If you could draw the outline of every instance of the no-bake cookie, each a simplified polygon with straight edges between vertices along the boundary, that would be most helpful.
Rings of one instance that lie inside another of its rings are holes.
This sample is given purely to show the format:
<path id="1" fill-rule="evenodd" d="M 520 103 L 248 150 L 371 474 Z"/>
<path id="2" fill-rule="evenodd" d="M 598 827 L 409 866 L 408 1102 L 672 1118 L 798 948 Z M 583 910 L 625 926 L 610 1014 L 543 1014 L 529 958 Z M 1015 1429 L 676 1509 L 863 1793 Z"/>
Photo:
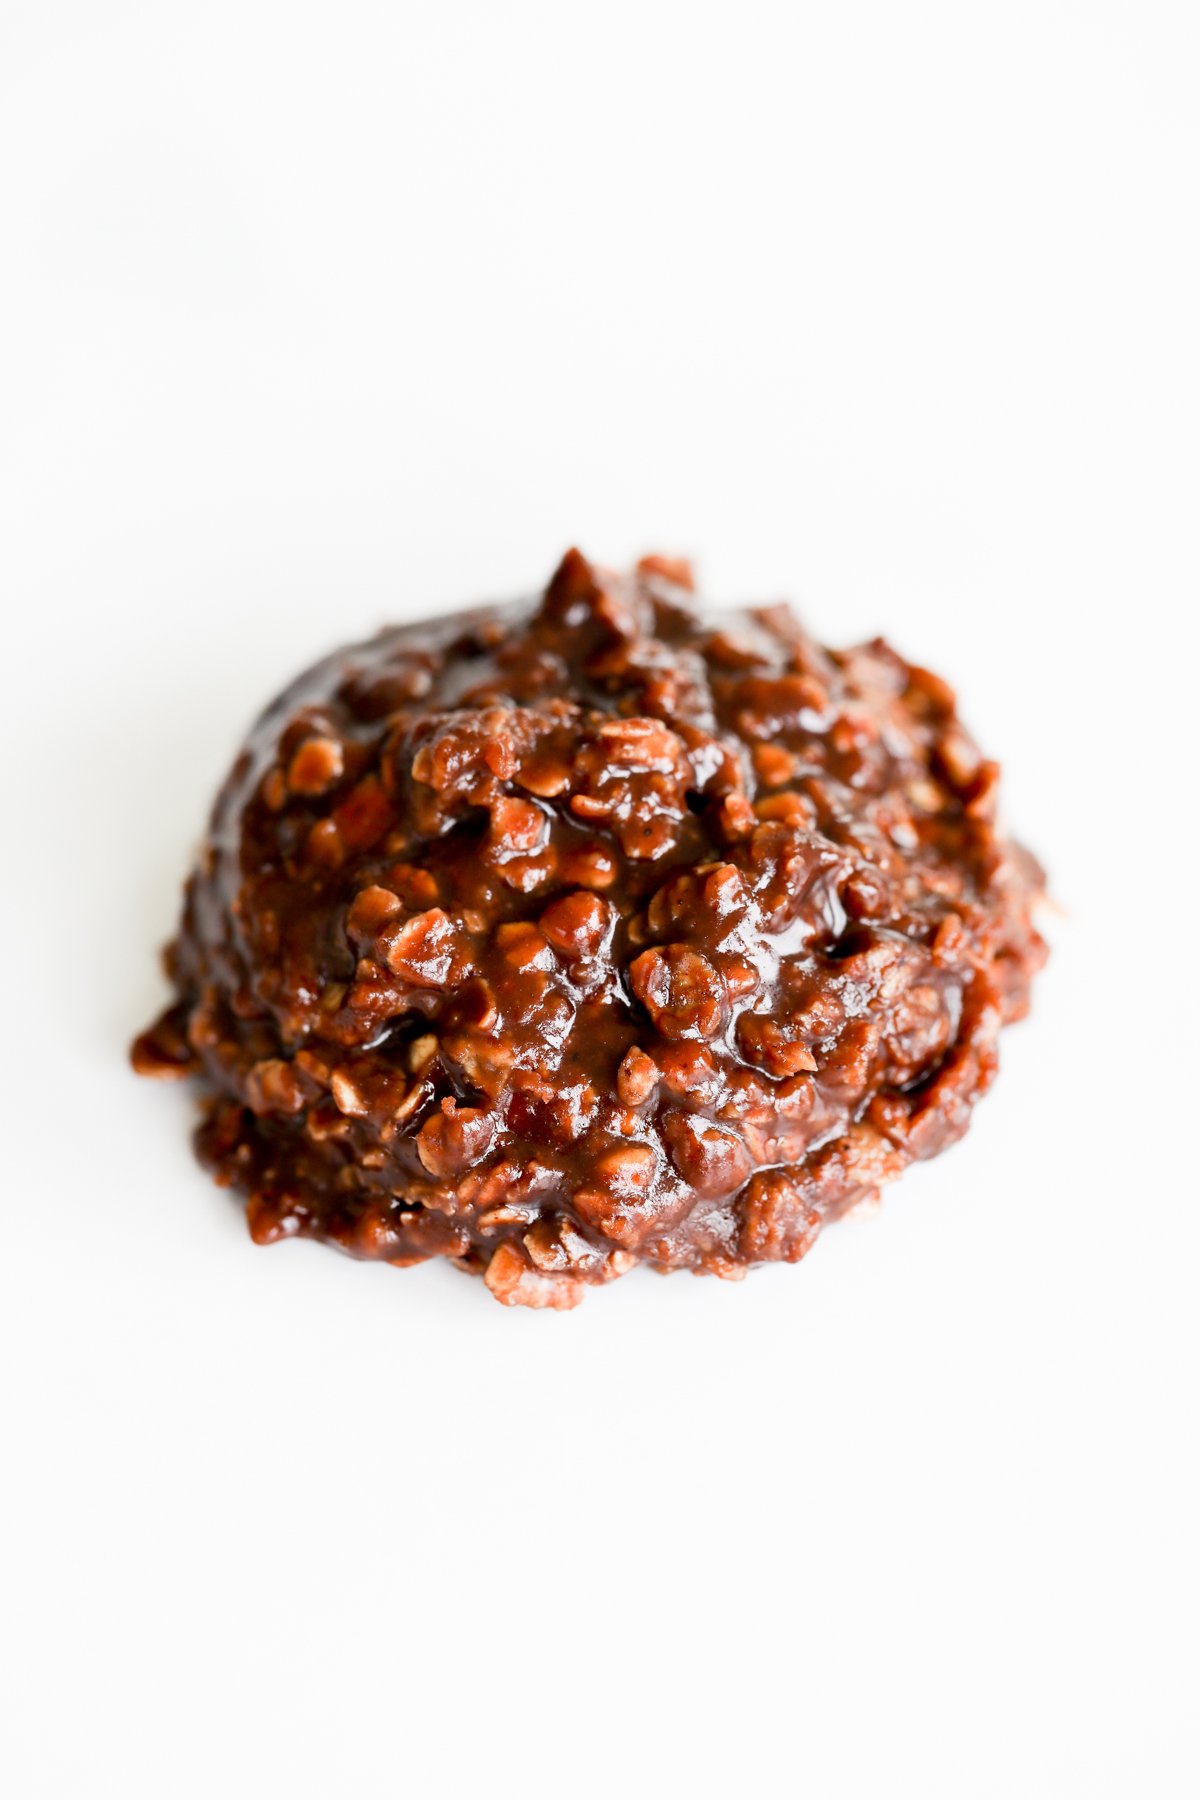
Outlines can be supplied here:
<path id="1" fill-rule="evenodd" d="M 399 1266 L 442 1255 L 477 1273 L 501 1302 L 562 1308 L 638 1263 L 735 1277 L 756 1262 L 800 1259 L 825 1224 L 960 1136 L 995 1071 L 999 1027 L 1023 1015 L 1044 950 L 1031 915 L 1043 883 L 1036 862 L 996 829 L 997 764 L 982 757 L 958 720 L 951 688 L 878 641 L 843 652 L 822 649 L 784 607 L 717 613 L 697 608 L 687 565 L 652 557 L 619 577 L 569 552 L 542 598 L 397 628 L 329 657 L 291 686 L 259 720 L 219 795 L 167 963 L 177 998 L 132 1053 L 140 1073 L 198 1075 L 205 1094 L 198 1153 L 219 1182 L 242 1192 L 255 1241 L 305 1235 Z"/>

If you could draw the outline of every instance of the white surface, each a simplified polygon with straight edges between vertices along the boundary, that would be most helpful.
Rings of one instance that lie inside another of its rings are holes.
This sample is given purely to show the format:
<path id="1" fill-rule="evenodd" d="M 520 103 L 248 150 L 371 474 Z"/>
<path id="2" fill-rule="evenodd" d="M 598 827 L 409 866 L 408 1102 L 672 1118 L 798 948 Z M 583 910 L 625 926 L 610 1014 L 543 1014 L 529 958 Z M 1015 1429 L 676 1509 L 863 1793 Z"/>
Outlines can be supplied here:
<path id="1" fill-rule="evenodd" d="M 56 5 L 7 1 L 0 13 L 0 581 L 4 602 L 3 1136 L 0 1277 L 3 1425 L 0 1789 L 25 1797 L 673 1793 L 841 1796 L 1187 1796 L 1200 1790 L 1197 1712 L 1196 898 L 1196 691 L 1200 378 L 1196 8 L 1185 4 L 833 5 Z M 695 553 L 709 589 L 727 598 L 791 596 L 833 642 L 882 630 L 957 682 L 969 720 L 1006 765 L 1008 814 L 1045 859 L 1067 914 L 1031 1020 L 1005 1041 L 1003 1076 L 962 1147 L 903 1181 L 876 1218 L 831 1231 L 808 1263 L 734 1285 L 633 1276 L 566 1317 L 508 1313 L 452 1271 L 363 1268 L 313 1246 L 259 1251 L 189 1157 L 187 1097 L 132 1080 L 124 1046 L 163 996 L 155 961 L 210 794 L 252 713 L 306 658 L 385 619 L 535 587 L 570 540 L 611 561 L 651 548 Z"/>

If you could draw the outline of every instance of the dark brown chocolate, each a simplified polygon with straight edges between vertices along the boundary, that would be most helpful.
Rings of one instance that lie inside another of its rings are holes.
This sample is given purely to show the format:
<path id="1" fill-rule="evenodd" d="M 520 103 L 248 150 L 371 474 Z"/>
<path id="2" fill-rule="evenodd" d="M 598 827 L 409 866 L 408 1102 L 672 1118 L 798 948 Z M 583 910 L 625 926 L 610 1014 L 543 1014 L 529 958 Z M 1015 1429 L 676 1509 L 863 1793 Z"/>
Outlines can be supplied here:
<path id="1" fill-rule="evenodd" d="M 1030 917 L 1043 883 L 1035 861 L 996 831 L 997 764 L 983 759 L 957 720 L 952 690 L 878 641 L 843 653 L 822 650 L 783 607 L 718 617 L 696 613 L 687 566 L 652 557 L 621 578 L 568 553 L 542 600 L 398 628 L 332 656 L 293 684 L 259 721 L 220 794 L 167 965 L 178 998 L 133 1050 L 143 1074 L 200 1074 L 207 1095 L 198 1151 L 219 1182 L 242 1191 L 256 1242 L 303 1234 L 400 1266 L 442 1254 L 477 1272 L 504 1303 L 562 1307 L 637 1263 L 738 1277 L 752 1262 L 799 1259 L 826 1223 L 959 1136 L 995 1071 L 999 1026 L 1022 1015 L 1045 950 Z"/>

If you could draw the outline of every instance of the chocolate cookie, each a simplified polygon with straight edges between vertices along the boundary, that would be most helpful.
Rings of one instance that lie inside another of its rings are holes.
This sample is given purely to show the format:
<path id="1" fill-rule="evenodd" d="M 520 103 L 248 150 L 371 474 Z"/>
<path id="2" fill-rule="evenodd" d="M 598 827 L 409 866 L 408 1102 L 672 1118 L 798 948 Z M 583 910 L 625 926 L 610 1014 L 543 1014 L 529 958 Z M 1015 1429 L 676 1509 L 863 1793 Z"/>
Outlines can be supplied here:
<path id="1" fill-rule="evenodd" d="M 952 690 L 878 641 L 840 653 L 817 646 L 785 607 L 718 615 L 696 611 L 687 565 L 653 557 L 618 577 L 569 552 L 541 599 L 394 629 L 330 657 L 292 685 L 259 720 L 220 793 L 167 965 L 178 998 L 132 1052 L 140 1073 L 201 1076 L 206 1096 L 198 1151 L 219 1182 L 242 1191 L 256 1242 L 304 1234 L 401 1266 L 441 1254 L 476 1272 L 504 1303 L 563 1307 L 637 1263 L 738 1277 L 754 1262 L 800 1259 L 824 1225 L 960 1135 L 995 1071 L 999 1026 L 1022 1015 L 1045 949 L 1030 916 L 1043 884 L 1036 862 L 996 830 L 997 764 L 983 759 L 957 720 Z"/>

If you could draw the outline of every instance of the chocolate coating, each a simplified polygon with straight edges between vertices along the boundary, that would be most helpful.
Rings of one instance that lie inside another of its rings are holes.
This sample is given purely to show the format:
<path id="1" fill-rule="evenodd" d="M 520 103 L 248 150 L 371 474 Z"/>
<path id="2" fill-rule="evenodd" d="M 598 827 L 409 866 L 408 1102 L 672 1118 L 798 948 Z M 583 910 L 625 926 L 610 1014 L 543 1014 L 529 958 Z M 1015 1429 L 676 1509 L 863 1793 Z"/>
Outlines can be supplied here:
<path id="1" fill-rule="evenodd" d="M 651 557 L 619 578 L 569 552 L 539 603 L 481 610 L 391 631 L 331 656 L 293 684 L 260 719 L 220 793 L 167 965 L 178 999 L 133 1049 L 141 1073 L 201 1075 L 207 1095 L 198 1151 L 219 1182 L 242 1191 L 256 1242 L 303 1234 L 401 1265 L 444 1254 L 483 1277 L 505 1303 L 564 1306 L 638 1262 L 736 1276 L 754 1262 L 801 1258 L 824 1224 L 959 1136 L 995 1072 L 999 1026 L 1022 1015 L 1045 950 L 1030 916 L 1043 884 L 1036 863 L 995 829 L 997 765 L 982 759 L 956 718 L 953 692 L 879 641 L 841 653 L 818 647 L 785 608 L 701 617 L 686 566 Z"/>

